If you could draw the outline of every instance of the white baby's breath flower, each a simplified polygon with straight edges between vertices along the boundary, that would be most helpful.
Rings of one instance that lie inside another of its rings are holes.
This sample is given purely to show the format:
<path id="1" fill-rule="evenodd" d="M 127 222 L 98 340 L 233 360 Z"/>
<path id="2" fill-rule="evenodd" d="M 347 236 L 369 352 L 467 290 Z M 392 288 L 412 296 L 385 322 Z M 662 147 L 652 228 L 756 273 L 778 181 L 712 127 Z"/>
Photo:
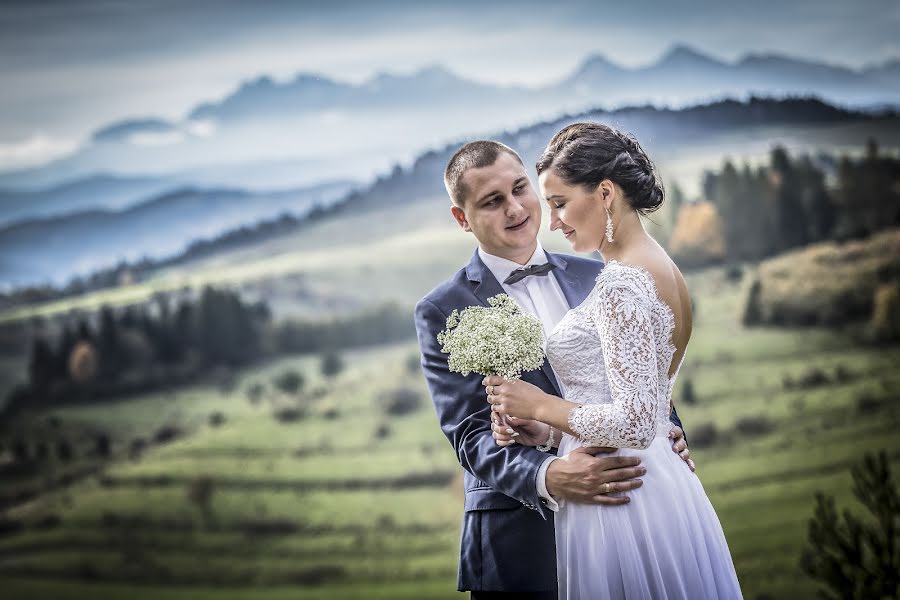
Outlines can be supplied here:
<path id="1" fill-rule="evenodd" d="M 437 340 L 442 346 L 442 351 L 449 354 L 449 370 L 465 375 L 474 372 L 485 376 L 497 375 L 510 379 L 518 379 L 523 372 L 540 368 L 544 362 L 543 347 L 543 333 L 540 321 L 532 315 L 523 312 L 508 294 L 501 294 L 487 299 L 491 307 L 471 306 L 461 312 L 454 310 L 448 317 L 446 330 L 438 334 Z"/>

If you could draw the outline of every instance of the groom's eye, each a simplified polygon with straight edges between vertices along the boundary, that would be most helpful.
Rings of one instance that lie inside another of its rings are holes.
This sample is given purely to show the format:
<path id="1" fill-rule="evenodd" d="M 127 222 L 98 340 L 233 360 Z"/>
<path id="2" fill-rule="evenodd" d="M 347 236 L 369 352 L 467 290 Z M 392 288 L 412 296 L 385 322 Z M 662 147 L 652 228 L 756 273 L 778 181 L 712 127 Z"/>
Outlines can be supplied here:
<path id="1" fill-rule="evenodd" d="M 525 188 L 524 184 L 522 185 L 520 185 L 513 188 L 513 193 L 517 194 L 521 193 L 524 189 Z"/>

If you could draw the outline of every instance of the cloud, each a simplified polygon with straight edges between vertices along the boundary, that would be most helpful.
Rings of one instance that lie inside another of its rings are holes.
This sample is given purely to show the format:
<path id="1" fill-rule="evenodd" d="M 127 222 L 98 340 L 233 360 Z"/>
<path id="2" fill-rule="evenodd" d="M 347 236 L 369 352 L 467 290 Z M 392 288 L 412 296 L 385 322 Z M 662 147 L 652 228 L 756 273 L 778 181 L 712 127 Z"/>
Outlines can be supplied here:
<path id="1" fill-rule="evenodd" d="M 76 140 L 54 138 L 41 133 L 38 133 L 20 142 L 14 143 L 0 143 L 0 170 L 12 170 L 40 165 L 73 152 L 79 146 Z"/>

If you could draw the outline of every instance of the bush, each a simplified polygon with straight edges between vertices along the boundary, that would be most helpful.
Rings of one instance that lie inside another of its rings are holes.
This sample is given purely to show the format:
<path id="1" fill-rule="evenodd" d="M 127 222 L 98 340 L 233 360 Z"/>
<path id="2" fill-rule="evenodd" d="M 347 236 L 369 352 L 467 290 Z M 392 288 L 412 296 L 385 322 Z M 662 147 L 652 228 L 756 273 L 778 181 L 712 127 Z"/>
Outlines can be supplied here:
<path id="1" fill-rule="evenodd" d="M 57 457 L 60 461 L 65 462 L 70 462 L 73 457 L 73 452 L 71 444 L 66 440 L 60 440 L 57 445 Z"/>
<path id="2" fill-rule="evenodd" d="M 296 407 L 291 407 L 289 408 L 283 408 L 278 410 L 273 413 L 274 418 L 281 424 L 298 422 L 302 420 L 306 417 L 306 410 Z"/>
<path id="3" fill-rule="evenodd" d="M 12 446 L 12 450 L 13 456 L 16 462 L 26 462 L 29 458 L 29 452 L 28 445 L 23 439 L 18 439 L 13 442 Z"/>
<path id="4" fill-rule="evenodd" d="M 94 437 L 94 455 L 103 458 L 109 458 L 111 454 L 111 442 L 110 437 L 107 433 L 101 432 Z"/>
<path id="5" fill-rule="evenodd" d="M 884 342 L 896 341 L 900 340 L 900 283 L 880 285 L 874 292 L 873 309 L 871 324 L 873 334 L 876 340 Z"/>
<path id="6" fill-rule="evenodd" d="M 182 435 L 183 433 L 179 428 L 173 425 L 166 425 L 159 428 L 155 433 L 153 437 L 154 441 L 159 444 L 164 444 L 173 441 Z"/>
<path id="7" fill-rule="evenodd" d="M 406 369 L 408 373 L 413 375 L 421 373 L 421 361 L 420 354 L 416 353 L 408 355 L 406 362 Z"/>
<path id="8" fill-rule="evenodd" d="M 845 383 L 850 381 L 855 378 L 855 374 L 847 368 L 842 365 L 838 365 L 835 369 L 834 374 L 834 380 L 839 383 Z"/>
<path id="9" fill-rule="evenodd" d="M 725 277 L 727 281 L 734 283 L 740 282 L 743 277 L 743 270 L 741 266 L 733 264 L 728 266 L 725 270 Z"/>
<path id="10" fill-rule="evenodd" d="M 706 448 L 715 444 L 718 438 L 718 433 L 717 429 L 713 423 L 703 423 L 691 427 L 689 432 L 690 438 L 690 446 L 693 448 Z"/>
<path id="11" fill-rule="evenodd" d="M 744 435 L 755 436 L 766 434 L 773 430 L 774 426 L 768 417 L 761 415 L 744 417 L 737 420 L 735 427 L 736 432 Z"/>
<path id="12" fill-rule="evenodd" d="M 189 484 L 188 491 L 188 500 L 199 509 L 207 525 L 211 524 L 212 518 L 211 503 L 215 488 L 213 479 L 205 475 L 200 475 L 192 479 Z"/>
<path id="13" fill-rule="evenodd" d="M 829 379 L 825 372 L 817 368 L 810 368 L 804 373 L 794 382 L 794 386 L 799 389 L 807 389 L 821 386 L 829 383 Z"/>
<path id="14" fill-rule="evenodd" d="M 388 415 L 399 416 L 414 412 L 421 406 L 422 396 L 417 390 L 406 387 L 402 387 L 393 390 L 388 393 L 385 400 L 385 410 Z"/>
<path id="15" fill-rule="evenodd" d="M 257 382 L 250 385 L 246 390 L 246 395 L 250 404 L 255 406 L 261 401 L 265 388 L 263 384 Z"/>
<path id="16" fill-rule="evenodd" d="M 686 378 L 684 381 L 681 392 L 680 400 L 687 405 L 696 405 L 696 398 L 692 381 L 690 378 Z"/>
<path id="17" fill-rule="evenodd" d="M 374 433 L 374 437 L 379 440 L 386 439 L 391 435 L 391 430 L 389 425 L 385 423 L 381 423 L 376 429 Z"/>
<path id="18" fill-rule="evenodd" d="M 226 419 L 225 415 L 221 411 L 217 411 L 210 414 L 208 419 L 210 427 L 218 427 L 225 423 Z"/>
<path id="19" fill-rule="evenodd" d="M 884 402 L 868 393 L 864 393 L 856 398 L 856 407 L 857 413 L 864 415 L 871 414 L 879 411 L 884 406 Z"/>
<path id="20" fill-rule="evenodd" d="M 860 518 L 849 510 L 837 513 L 834 497 L 817 492 L 814 515 L 808 522 L 808 545 L 801 558 L 800 567 L 808 575 L 830 591 L 822 597 L 843 598 L 896 598 L 900 584 L 900 549 L 895 543 L 900 519 L 900 494 L 892 476 L 886 451 L 881 450 L 877 456 L 867 453 L 861 463 L 852 467 L 853 494 L 869 513 L 868 518 Z"/>
<path id="21" fill-rule="evenodd" d="M 301 373 L 295 370 L 288 370 L 277 376 L 273 382 L 276 388 L 286 394 L 293 395 L 298 393 L 303 388 L 305 381 Z"/>
<path id="22" fill-rule="evenodd" d="M 328 352 L 322 356 L 320 367 L 322 374 L 327 377 L 333 377 L 339 374 L 344 369 L 344 365 L 343 361 L 339 355 L 333 352 Z"/>
<path id="23" fill-rule="evenodd" d="M 129 445 L 129 457 L 131 460 L 135 460 L 139 459 L 141 455 L 147 446 L 147 441 L 143 438 L 134 438 Z"/>

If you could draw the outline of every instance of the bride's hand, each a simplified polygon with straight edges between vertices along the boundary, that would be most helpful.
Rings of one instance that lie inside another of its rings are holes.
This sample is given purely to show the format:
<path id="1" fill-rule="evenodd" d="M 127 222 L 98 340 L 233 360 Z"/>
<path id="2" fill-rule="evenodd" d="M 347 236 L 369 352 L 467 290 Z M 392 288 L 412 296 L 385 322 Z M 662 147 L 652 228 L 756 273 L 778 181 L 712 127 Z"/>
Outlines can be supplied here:
<path id="1" fill-rule="evenodd" d="M 501 417 L 496 413 L 492 413 L 492 434 L 498 446 L 508 446 L 516 443 L 526 446 L 536 446 L 545 444 L 549 436 L 550 425 L 537 421 L 507 416 L 505 420 L 506 424 L 501 421 Z"/>
<path id="2" fill-rule="evenodd" d="M 519 380 L 507 380 L 498 376 L 488 376 L 482 382 L 488 394 L 488 401 L 491 405 L 492 411 L 501 415 L 510 415 L 529 420 L 537 418 L 537 410 L 546 394 L 535 385 Z"/>

